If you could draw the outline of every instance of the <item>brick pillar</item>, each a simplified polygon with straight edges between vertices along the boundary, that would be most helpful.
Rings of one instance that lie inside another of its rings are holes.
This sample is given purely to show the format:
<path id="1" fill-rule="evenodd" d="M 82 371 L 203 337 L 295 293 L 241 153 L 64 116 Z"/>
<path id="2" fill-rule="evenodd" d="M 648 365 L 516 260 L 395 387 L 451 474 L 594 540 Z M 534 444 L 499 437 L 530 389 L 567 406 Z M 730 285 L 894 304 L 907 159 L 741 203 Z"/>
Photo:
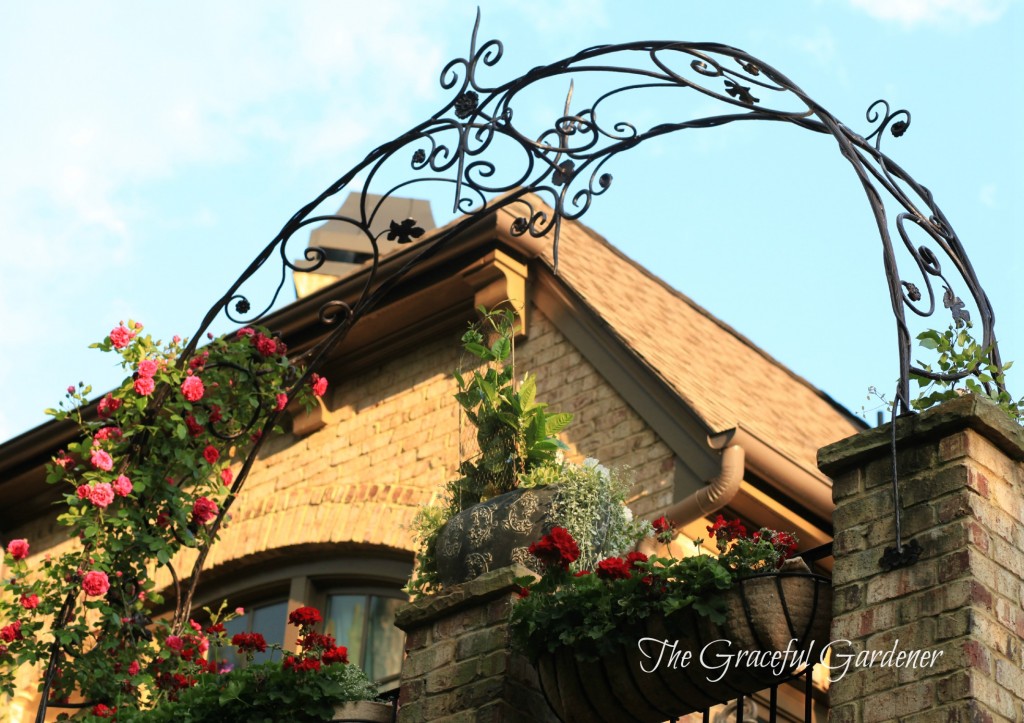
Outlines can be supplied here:
<path id="1" fill-rule="evenodd" d="M 929 658 L 882 668 L 882 657 L 871 668 L 855 658 L 847 674 L 831 684 L 832 721 L 847 723 L 900 720 L 915 723 L 939 721 L 1024 721 L 1024 674 L 1022 670 L 1024 568 L 1024 432 L 992 403 L 969 395 L 897 422 L 897 455 L 904 541 L 916 540 L 922 548 L 918 562 L 886 573 L 878 564 L 886 547 L 894 546 L 894 520 L 891 487 L 890 427 L 870 430 L 819 451 L 819 467 L 833 478 L 835 543 L 833 640 L 848 640 L 852 645 L 834 648 L 832 665 L 837 665 L 836 655 L 892 651 L 929 651 Z M 889 663 L 899 663 L 899 656 L 890 656 Z"/>
<path id="2" fill-rule="evenodd" d="M 531 573 L 525 567 L 515 566 L 489 572 L 444 594 L 418 600 L 401 609 L 396 617 L 396 625 L 407 633 L 406 654 L 401 673 L 399 723 L 446 722 L 500 722 L 545 723 L 556 720 L 540 693 L 536 674 L 524 657 L 512 653 L 508 646 L 508 619 L 518 586 L 514 582 L 515 577 Z"/>

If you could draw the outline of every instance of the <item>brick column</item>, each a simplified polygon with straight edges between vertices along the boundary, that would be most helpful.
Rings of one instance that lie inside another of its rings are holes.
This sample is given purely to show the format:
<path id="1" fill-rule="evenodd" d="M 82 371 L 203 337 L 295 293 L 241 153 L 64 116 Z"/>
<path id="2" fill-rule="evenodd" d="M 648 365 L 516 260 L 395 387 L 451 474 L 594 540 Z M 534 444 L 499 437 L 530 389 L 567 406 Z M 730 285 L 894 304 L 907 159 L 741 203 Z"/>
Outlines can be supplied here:
<path id="1" fill-rule="evenodd" d="M 508 619 L 516 591 L 515 577 L 531 573 L 525 567 L 515 566 L 489 572 L 444 594 L 418 600 L 401 609 L 396 617 L 396 625 L 407 633 L 406 654 L 401 674 L 399 723 L 446 722 L 502 722 L 545 723 L 556 720 L 540 693 L 536 674 L 524 657 L 512 653 L 508 646 Z"/>
<path id="2" fill-rule="evenodd" d="M 878 564 L 886 548 L 894 545 L 894 520 L 891 487 L 890 427 L 871 430 L 820 450 L 819 467 L 833 478 L 835 543 L 833 640 L 850 640 L 851 646 L 834 647 L 832 666 L 840 655 L 889 651 L 926 652 L 913 668 L 907 658 L 877 656 L 873 668 L 854 658 L 847 674 L 831 684 L 832 721 L 847 723 L 900 720 L 915 723 L 939 721 L 1024 721 L 1024 674 L 1022 670 L 1024 568 L 1024 432 L 990 401 L 968 396 L 897 422 L 898 475 L 902 498 L 904 543 L 913 538 L 922 548 L 918 562 L 886 573 Z"/>

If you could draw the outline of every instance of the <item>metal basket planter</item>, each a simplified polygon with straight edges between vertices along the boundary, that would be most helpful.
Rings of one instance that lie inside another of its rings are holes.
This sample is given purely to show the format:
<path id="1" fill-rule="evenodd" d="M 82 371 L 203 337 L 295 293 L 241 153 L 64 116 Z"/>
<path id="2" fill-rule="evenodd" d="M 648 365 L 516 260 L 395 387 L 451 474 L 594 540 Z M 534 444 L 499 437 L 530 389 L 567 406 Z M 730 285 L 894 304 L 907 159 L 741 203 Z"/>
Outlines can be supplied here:
<path id="1" fill-rule="evenodd" d="M 568 646 L 541 657 L 536 663 L 542 690 L 551 708 L 564 723 L 625 722 L 657 723 L 745 696 L 789 680 L 804 670 L 806 660 L 813 664 L 828 641 L 831 618 L 831 580 L 810 573 L 804 565 L 803 570 L 785 570 L 740 580 L 725 596 L 727 620 L 718 626 L 689 608 L 667 617 L 655 616 L 647 619 L 637 635 L 638 644 L 628 644 L 596 660 L 580 660 Z M 749 663 L 749 654 L 737 655 L 741 651 L 789 651 L 772 665 L 766 665 L 767 654 Z M 649 638 L 645 653 L 640 652 L 639 640 Z M 671 641 L 673 647 L 653 641 Z M 691 654 L 684 665 L 683 653 Z"/>

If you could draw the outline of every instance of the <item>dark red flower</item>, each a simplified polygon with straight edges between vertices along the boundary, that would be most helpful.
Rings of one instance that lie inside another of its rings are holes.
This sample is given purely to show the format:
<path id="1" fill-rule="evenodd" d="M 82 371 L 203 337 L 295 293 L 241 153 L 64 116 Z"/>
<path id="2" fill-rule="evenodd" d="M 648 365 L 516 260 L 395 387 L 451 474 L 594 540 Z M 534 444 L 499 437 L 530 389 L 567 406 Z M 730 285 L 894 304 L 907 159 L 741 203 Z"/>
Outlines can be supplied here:
<path id="1" fill-rule="evenodd" d="M 629 579 L 631 576 L 629 563 L 619 557 L 610 557 L 603 560 L 598 563 L 596 572 L 599 578 L 610 580 L 623 579 Z"/>
<path id="2" fill-rule="evenodd" d="M 316 659 L 310 658 L 304 659 L 289 655 L 285 657 L 282 666 L 286 670 L 290 669 L 294 672 L 317 671 L 321 669 L 321 661 Z"/>
<path id="3" fill-rule="evenodd" d="M 207 445 L 203 452 L 203 456 L 206 461 L 210 464 L 215 464 L 219 460 L 220 454 L 218 450 L 211 445 Z"/>
<path id="4" fill-rule="evenodd" d="M 632 567 L 636 567 L 637 563 L 648 562 L 648 556 L 640 551 L 633 551 L 628 553 L 625 559 L 628 564 Z"/>
<path id="5" fill-rule="evenodd" d="M 239 652 L 257 652 L 261 653 L 266 651 L 267 646 L 264 637 L 259 633 L 239 633 L 232 637 L 231 644 L 237 648 Z"/>
<path id="6" fill-rule="evenodd" d="M 304 636 L 299 638 L 297 642 L 306 651 L 315 649 L 322 650 L 327 650 L 335 647 L 336 642 L 333 636 L 321 634 L 314 631 L 310 631 Z"/>
<path id="7" fill-rule="evenodd" d="M 348 663 L 347 648 L 344 646 L 336 646 L 325 651 L 321 658 L 324 664 L 344 663 Z"/>
<path id="8" fill-rule="evenodd" d="M 746 536 L 747 531 L 744 525 L 738 520 L 726 521 L 720 513 L 713 524 L 707 527 L 708 533 L 720 541 L 731 541 Z"/>
<path id="9" fill-rule="evenodd" d="M 266 357 L 273 356 L 279 353 L 277 341 L 273 337 L 268 337 L 261 333 L 257 333 L 254 338 L 256 348 L 260 355 Z"/>
<path id="10" fill-rule="evenodd" d="M 108 393 L 99 403 L 97 409 L 100 417 L 107 417 L 120 408 L 122 404 L 122 400 L 113 398 L 112 394 Z"/>
<path id="11" fill-rule="evenodd" d="M 288 619 L 290 624 L 300 627 L 305 627 L 317 624 L 322 621 L 322 617 L 319 611 L 313 607 L 306 606 L 297 609 L 290 613 Z"/>
<path id="12" fill-rule="evenodd" d="M 116 707 L 109 707 L 106 705 L 101 703 L 95 705 L 92 710 L 92 714 L 100 718 L 112 718 L 116 712 Z"/>
<path id="13" fill-rule="evenodd" d="M 780 562 L 791 557 L 796 553 L 798 545 L 796 538 L 788 532 L 775 532 L 772 536 L 771 541 L 773 545 L 782 555 Z"/>
<path id="14" fill-rule="evenodd" d="M 580 552 L 578 545 L 571 535 L 564 527 L 553 527 L 551 532 L 529 546 L 529 552 L 536 557 L 548 567 L 560 567 L 564 570 L 568 570 L 570 564 L 579 558 Z"/>
<path id="15" fill-rule="evenodd" d="M 214 501 L 204 497 L 199 497 L 193 504 L 192 512 L 193 520 L 200 525 L 205 525 L 212 521 L 217 515 L 219 511 L 218 507 Z"/>
<path id="16" fill-rule="evenodd" d="M 190 414 L 185 417 L 185 423 L 190 435 L 194 437 L 200 436 L 204 431 L 204 427 Z"/>

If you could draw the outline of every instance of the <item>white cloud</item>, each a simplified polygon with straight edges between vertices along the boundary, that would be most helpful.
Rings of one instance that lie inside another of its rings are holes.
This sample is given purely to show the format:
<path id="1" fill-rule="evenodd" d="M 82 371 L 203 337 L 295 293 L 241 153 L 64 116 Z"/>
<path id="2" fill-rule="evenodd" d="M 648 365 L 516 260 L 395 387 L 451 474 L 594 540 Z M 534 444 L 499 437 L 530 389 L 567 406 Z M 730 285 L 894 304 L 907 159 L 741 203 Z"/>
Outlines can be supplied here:
<path id="1" fill-rule="evenodd" d="M 965 23 L 969 25 L 980 25 L 996 21 L 1006 12 L 1012 0 L 850 0 L 852 5 L 878 19 L 897 22 L 907 27 L 925 24 L 953 27 Z"/>
<path id="2" fill-rule="evenodd" d="M 34 205 L 36 225 L 42 212 L 65 228 L 90 228 L 131 241 L 133 211 L 123 193 L 139 184 L 168 177 L 186 168 L 211 167 L 246 157 L 255 142 L 267 141 L 322 153 L 365 144 L 366 131 L 396 122 L 403 98 L 429 96 L 442 58 L 437 44 L 420 22 L 439 7 L 421 8 L 392 0 L 380 0 L 371 7 L 341 3 L 266 5 L 258 13 L 246 2 L 206 4 L 186 12 L 180 7 L 120 4 L 91 9 L 71 2 L 59 9 L 24 6 L 6 13 L 7 30 L 0 33 L 0 63 L 20 71 L 0 74 L 0 96 L 13 101 L 0 119 L 0 133 L 19 142 L 0 144 L 0 167 L 18 170 L 0 177 L 0 217 L 8 224 L 19 221 L 17 209 Z M 372 76 L 393 85 L 393 106 L 353 108 L 352 98 L 373 97 L 366 89 Z M 304 96 L 314 95 L 333 101 L 319 117 L 287 120 Z M 4 226 L 8 237 L 17 236 L 17 224 Z"/>

